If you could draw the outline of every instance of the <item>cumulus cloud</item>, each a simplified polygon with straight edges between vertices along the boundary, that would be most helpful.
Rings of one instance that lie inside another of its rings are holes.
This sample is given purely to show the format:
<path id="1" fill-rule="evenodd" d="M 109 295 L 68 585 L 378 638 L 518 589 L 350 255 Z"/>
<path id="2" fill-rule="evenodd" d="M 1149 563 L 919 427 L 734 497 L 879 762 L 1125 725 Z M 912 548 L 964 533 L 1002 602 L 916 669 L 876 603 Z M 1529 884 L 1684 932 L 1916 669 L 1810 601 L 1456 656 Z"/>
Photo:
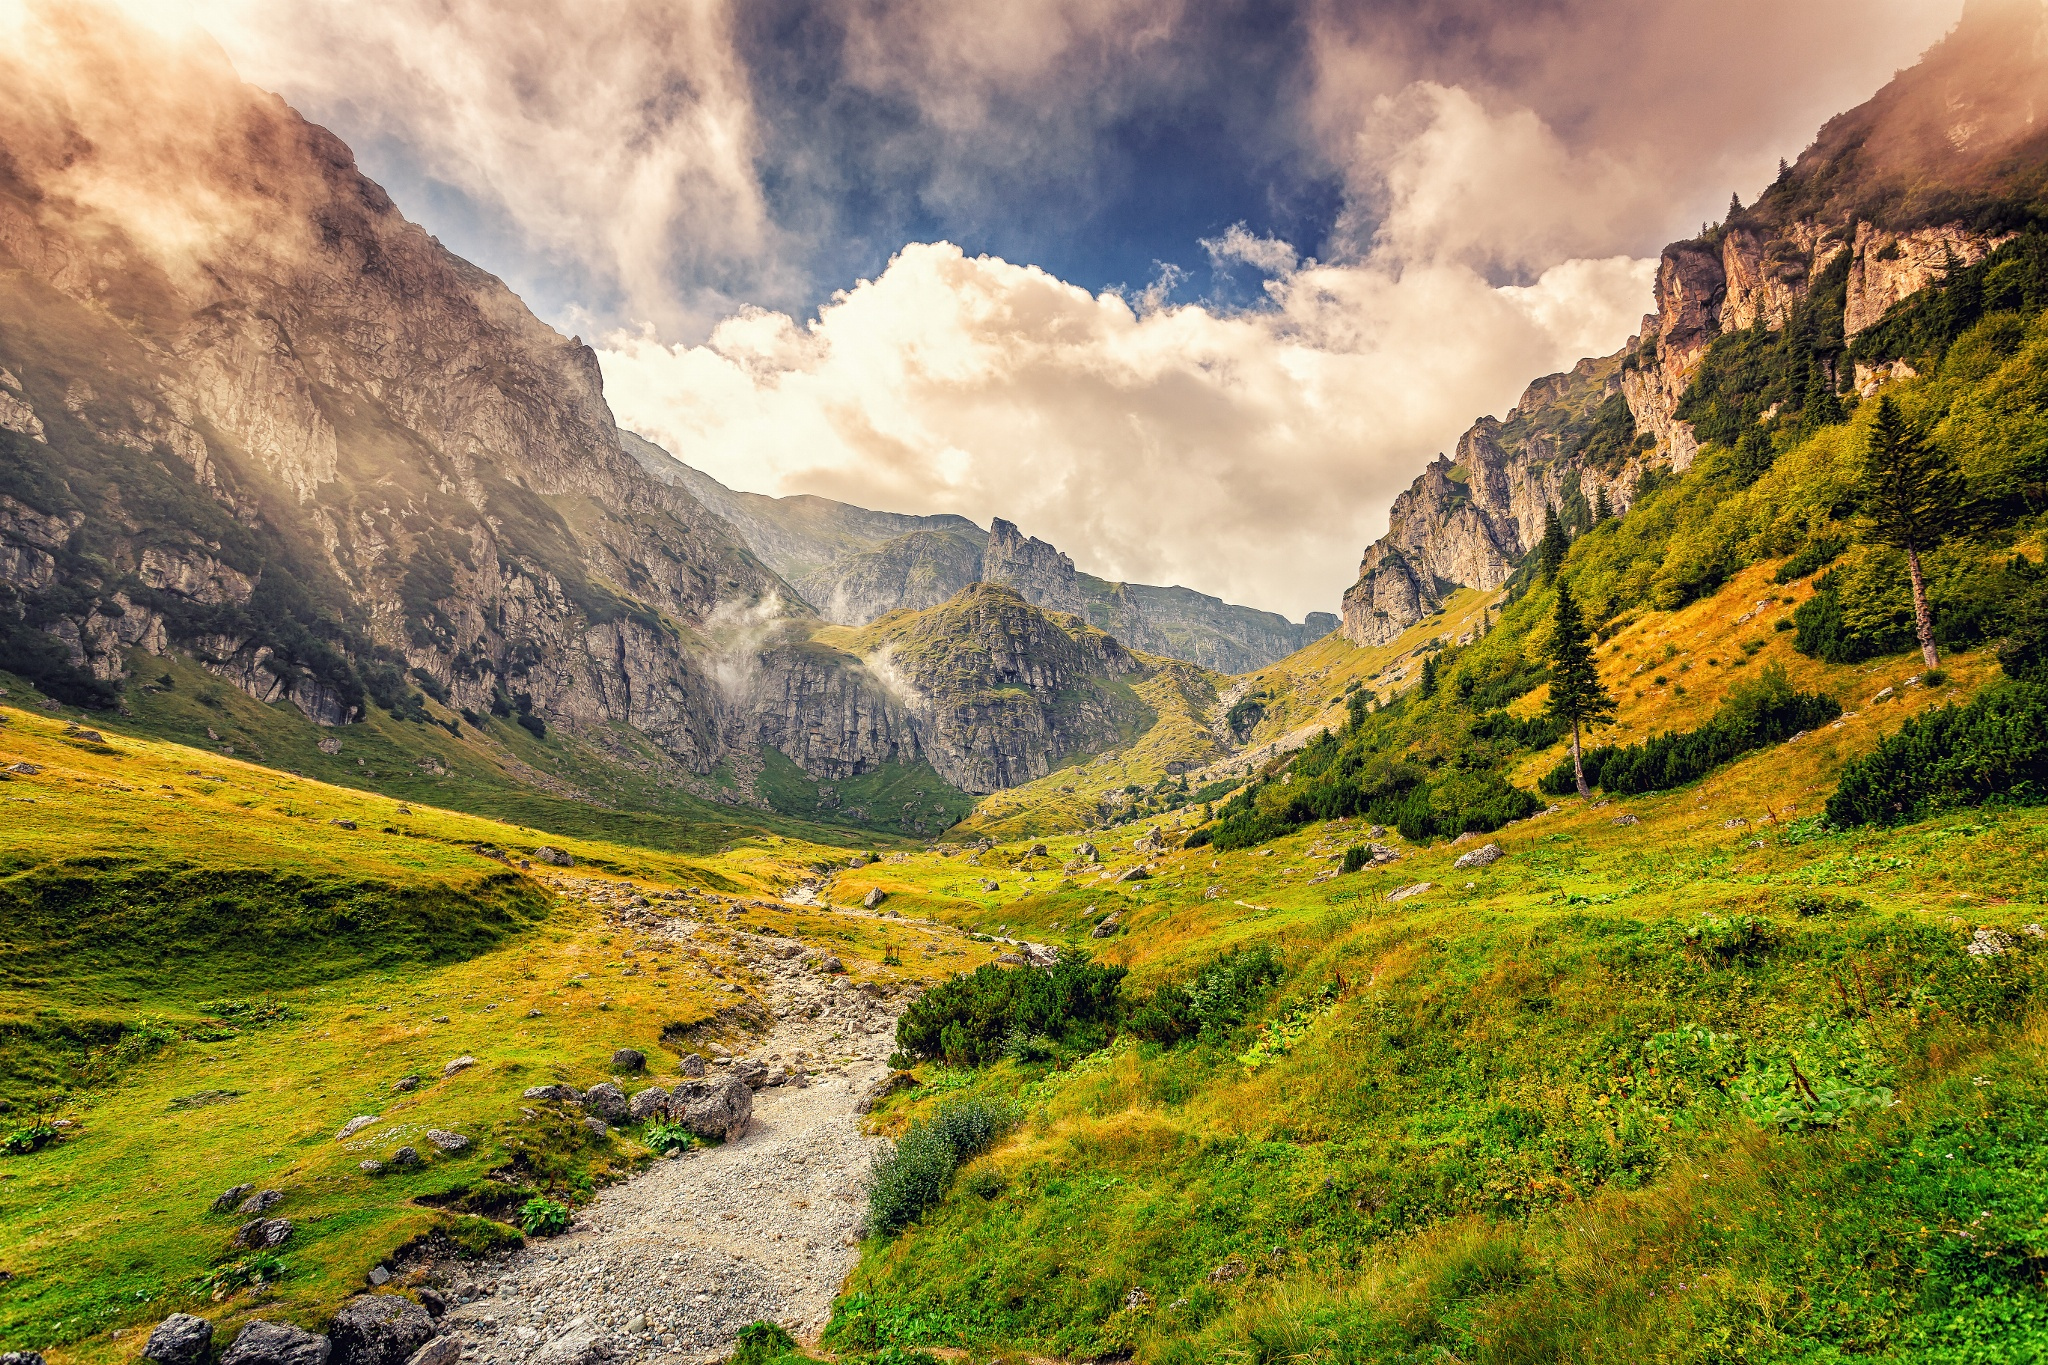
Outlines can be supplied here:
<path id="1" fill-rule="evenodd" d="M 1235 263 L 1242 263 L 1268 275 L 1286 275 L 1295 270 L 1299 255 L 1291 244 L 1276 238 L 1257 236 L 1241 222 L 1233 225 L 1217 238 L 1202 238 L 1199 243 L 1218 267 L 1226 268 Z"/>

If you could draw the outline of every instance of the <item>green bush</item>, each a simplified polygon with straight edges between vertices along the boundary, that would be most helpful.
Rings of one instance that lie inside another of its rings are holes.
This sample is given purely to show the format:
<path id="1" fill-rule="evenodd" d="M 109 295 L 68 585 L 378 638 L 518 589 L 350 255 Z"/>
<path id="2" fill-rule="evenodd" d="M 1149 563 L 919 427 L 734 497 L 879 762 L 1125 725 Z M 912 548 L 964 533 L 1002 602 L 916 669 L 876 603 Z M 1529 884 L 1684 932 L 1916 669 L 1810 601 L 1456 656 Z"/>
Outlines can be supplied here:
<path id="1" fill-rule="evenodd" d="M 877 1156 L 870 1172 L 868 1230 L 872 1235 L 892 1236 L 944 1198 L 959 1166 L 990 1148 L 1010 1123 L 1010 1115 L 979 1098 L 965 1097 L 946 1102 L 930 1120 L 915 1122 L 891 1148 Z"/>
<path id="2" fill-rule="evenodd" d="M 1244 1020 L 1281 978 L 1284 969 L 1269 945 L 1261 945 L 1248 950 L 1233 950 L 1204 965 L 1187 984 L 1165 983 L 1132 1011 L 1129 1027 L 1134 1034 L 1147 1040 L 1168 1044 L 1199 1036 L 1216 1041 Z"/>
<path id="3" fill-rule="evenodd" d="M 60 1131 L 47 1121 L 33 1124 L 15 1128 L 0 1140 L 0 1149 L 11 1155 L 24 1155 L 32 1153 L 55 1141 Z"/>
<path id="4" fill-rule="evenodd" d="M 521 1205 L 519 1213 L 520 1225 L 526 1234 L 536 1236 L 552 1236 L 567 1230 L 571 1221 L 571 1212 L 565 1205 L 542 1196 L 534 1196 Z"/>
<path id="5" fill-rule="evenodd" d="M 1835 536 L 1819 536 L 1809 541 L 1782 564 L 1774 573 L 1774 581 L 1781 585 L 1803 578 L 1830 564 L 1844 553 L 1849 544 L 1846 538 Z"/>
<path id="6" fill-rule="evenodd" d="M 1354 845 L 1345 850 L 1341 867 L 1342 874 L 1356 873 L 1368 865 L 1371 856 L 1369 850 L 1362 846 Z"/>
<path id="7" fill-rule="evenodd" d="M 1796 692 L 1791 686 L 1781 664 L 1768 664 L 1756 678 L 1738 685 L 1712 719 L 1695 731 L 1653 735 L 1645 743 L 1623 747 L 1604 745 L 1585 751 L 1582 757 L 1587 782 L 1613 794 L 1639 794 L 1684 785 L 1745 753 L 1831 721 L 1841 714 L 1840 704 L 1825 694 Z M 1538 783 L 1541 791 L 1560 796 L 1576 789 L 1572 762 L 1568 754 Z"/>
<path id="8" fill-rule="evenodd" d="M 1986 689 L 1965 707 L 1951 705 L 1908 720 L 1898 733 L 1881 740 L 1876 749 L 1849 764 L 1827 806 L 1827 817 L 1837 826 L 1905 823 L 1954 808 L 1992 803 L 2037 804 L 2048 800 L 2048 685 L 2006 681 Z"/>
<path id="9" fill-rule="evenodd" d="M 704 1145 L 702 1139 L 678 1123 L 658 1119 L 646 1125 L 641 1140 L 651 1149 L 662 1152 L 673 1150 L 694 1150 Z"/>
<path id="10" fill-rule="evenodd" d="M 520 1248 L 524 1245 L 524 1238 L 519 1231 L 494 1219 L 473 1215 L 461 1215 L 442 1231 L 463 1259 L 480 1259 Z"/>
<path id="11" fill-rule="evenodd" d="M 970 974 L 956 976 L 928 991 L 908 1008 L 897 1025 L 898 1051 L 907 1058 L 942 1059 L 950 1066 L 986 1067 L 1017 1046 L 1017 1039 L 1043 1039 L 1056 1053 L 1081 1054 L 1106 1044 L 1118 1023 L 1121 1009 L 1120 989 L 1126 968 L 1095 965 L 1084 952 L 1068 949 L 1050 970 L 1016 969 L 987 964 Z"/>
<path id="12" fill-rule="evenodd" d="M 778 1324 L 768 1321 L 757 1321 L 740 1330 L 734 1351 L 728 1361 L 728 1365 L 772 1365 L 778 1361 L 795 1355 L 797 1344 L 792 1336 Z"/>

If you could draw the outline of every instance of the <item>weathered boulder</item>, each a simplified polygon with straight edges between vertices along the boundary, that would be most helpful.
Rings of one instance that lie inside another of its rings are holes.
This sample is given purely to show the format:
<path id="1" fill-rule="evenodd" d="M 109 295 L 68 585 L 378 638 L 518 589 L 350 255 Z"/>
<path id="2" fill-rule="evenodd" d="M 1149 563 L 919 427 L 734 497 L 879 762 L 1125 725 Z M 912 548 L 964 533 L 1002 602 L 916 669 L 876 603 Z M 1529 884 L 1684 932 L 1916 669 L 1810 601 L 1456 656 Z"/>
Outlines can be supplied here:
<path id="1" fill-rule="evenodd" d="M 626 1096 L 618 1086 L 610 1082 L 601 1082 L 583 1093 L 583 1104 L 589 1113 L 610 1123 L 622 1122 L 627 1116 L 630 1107 Z"/>
<path id="2" fill-rule="evenodd" d="M 243 1225 L 238 1231 L 234 1240 L 234 1246 L 250 1249 L 266 1249 L 278 1246 L 289 1240 L 293 1231 L 293 1225 L 290 1220 L 282 1218 L 269 1219 L 257 1219 Z"/>
<path id="3" fill-rule="evenodd" d="M 1107 938 L 1113 936 L 1118 930 L 1120 926 L 1120 913 L 1112 912 L 1093 928 L 1091 932 L 1091 938 Z"/>
<path id="4" fill-rule="evenodd" d="M 523 1098 L 530 1100 L 544 1100 L 562 1102 L 582 1103 L 584 1097 L 584 1093 L 568 1086 L 552 1084 L 543 1086 L 529 1087 L 523 1093 Z"/>
<path id="5" fill-rule="evenodd" d="M 245 1183 L 230 1187 L 215 1198 L 211 1206 L 212 1212 L 225 1212 L 234 1208 L 254 1189 L 254 1185 Z"/>
<path id="6" fill-rule="evenodd" d="M 379 1115 L 357 1115 L 350 1119 L 336 1134 L 336 1141 L 345 1140 L 379 1120 Z"/>
<path id="7" fill-rule="evenodd" d="M 204 1365 L 210 1356 L 214 1329 L 209 1320 L 185 1313 L 172 1313 L 153 1330 L 142 1353 L 144 1358 L 165 1365 Z"/>
<path id="8" fill-rule="evenodd" d="M 439 1149 L 452 1154 L 461 1152 L 471 1146 L 471 1139 L 465 1135 L 446 1130 L 430 1129 L 425 1134 L 426 1140 Z"/>
<path id="9" fill-rule="evenodd" d="M 328 1334 L 333 1343 L 335 1365 L 403 1365 L 435 1332 L 427 1310 L 410 1299 L 396 1294 L 363 1294 L 351 1300 L 340 1309 L 330 1323 Z"/>
<path id="10" fill-rule="evenodd" d="M 670 1113 L 672 1119 L 697 1136 L 731 1142 L 744 1134 L 751 1121 L 753 1102 L 752 1091 L 741 1077 L 729 1075 L 718 1079 L 685 1082 L 677 1086 L 671 1098 Z"/>
<path id="11" fill-rule="evenodd" d="M 265 1189 L 249 1195 L 239 1206 L 237 1212 L 245 1218 L 259 1216 L 281 1201 L 284 1197 L 281 1191 L 273 1189 Z"/>
<path id="12" fill-rule="evenodd" d="M 645 1067 L 646 1055 L 638 1049 L 628 1047 L 617 1049 L 613 1055 L 611 1064 L 614 1071 L 624 1074 L 636 1073 Z"/>
<path id="13" fill-rule="evenodd" d="M 389 1164 L 396 1167 L 414 1167 L 421 1164 L 422 1159 L 416 1148 L 410 1145 L 400 1147 L 394 1152 L 390 1160 Z"/>
<path id="14" fill-rule="evenodd" d="M 574 857 L 563 850 L 550 846 L 540 846 L 533 850 L 533 858 L 550 865 L 567 867 L 576 865 Z"/>
<path id="15" fill-rule="evenodd" d="M 444 1077 L 454 1075 L 475 1065 L 477 1060 L 472 1056 L 465 1055 L 452 1059 L 444 1065 L 443 1072 Z M 445 1016 L 440 1020 L 445 1023 Z"/>
<path id="16" fill-rule="evenodd" d="M 255 1320 L 247 1323 L 221 1358 L 220 1365 L 328 1365 L 333 1345 L 327 1336 L 307 1332 L 292 1325 Z"/>
<path id="17" fill-rule="evenodd" d="M 682 1057 L 679 1067 L 680 1072 L 683 1076 L 693 1078 L 703 1077 L 706 1070 L 706 1065 L 702 1055 L 691 1053 Z"/>
<path id="18" fill-rule="evenodd" d="M 1454 867 L 1460 870 L 1487 866 L 1505 856 L 1505 852 L 1498 843 L 1491 842 L 1461 856 L 1454 863 Z"/>
<path id="19" fill-rule="evenodd" d="M 869 889 L 862 901 L 864 908 L 873 909 L 879 906 L 885 898 L 885 893 L 877 887 Z"/>
<path id="20" fill-rule="evenodd" d="M 750 1090 L 757 1091 L 767 1084 L 770 1073 L 770 1069 L 766 1063 L 758 1059 L 747 1059 L 738 1063 L 734 1069 L 734 1074 L 746 1084 Z"/>
<path id="21" fill-rule="evenodd" d="M 660 1087 L 648 1087 L 635 1093 L 628 1103 L 628 1118 L 634 1122 L 644 1122 L 666 1114 L 670 1100 L 670 1092 Z"/>
<path id="22" fill-rule="evenodd" d="M 910 1071 L 898 1070 L 878 1082 L 858 1104 L 856 1112 L 863 1114 L 869 1113 L 880 1100 L 901 1091 L 917 1087 L 920 1083 Z"/>

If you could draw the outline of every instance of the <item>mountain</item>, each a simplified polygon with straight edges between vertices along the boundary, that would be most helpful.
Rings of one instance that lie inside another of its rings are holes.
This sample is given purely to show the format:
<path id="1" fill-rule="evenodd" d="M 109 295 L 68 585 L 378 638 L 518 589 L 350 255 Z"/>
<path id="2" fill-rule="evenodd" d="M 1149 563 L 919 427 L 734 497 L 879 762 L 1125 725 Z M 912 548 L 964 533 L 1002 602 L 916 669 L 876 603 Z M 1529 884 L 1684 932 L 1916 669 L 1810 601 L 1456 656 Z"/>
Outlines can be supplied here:
<path id="1" fill-rule="evenodd" d="M 1335 614 L 1313 612 L 1301 623 L 1184 588 L 1112 582 L 1078 571 L 1065 553 L 998 517 L 986 532 L 967 519 L 953 515 L 919 516 L 878 512 L 812 496 L 774 497 L 733 491 L 633 433 L 624 433 L 626 448 L 651 474 L 687 491 L 726 519 L 759 558 L 782 575 L 829 621 L 859 626 L 895 610 L 934 607 L 974 582 L 1003 583 L 1042 609 L 1078 614 L 1135 649 L 1195 663 L 1216 672 L 1239 673 L 1262 667 L 1337 629 Z"/>
<path id="2" fill-rule="evenodd" d="M 1766 423 L 1774 434 L 1796 430 L 1806 407 L 1806 369 L 1828 393 L 1865 393 L 1905 371 L 1855 355 L 1854 345 L 1893 305 L 1988 254 L 2048 208 L 2048 133 L 2035 111 L 2048 105 L 2048 25 L 2036 0 L 1971 0 L 1953 32 L 1862 106 L 1835 118 L 1755 202 L 1694 238 L 1665 247 L 1656 274 L 1655 309 L 1619 352 L 1534 381 L 1505 419 L 1481 418 L 1459 439 L 1454 458 L 1438 457 L 1393 504 L 1387 533 L 1367 550 L 1343 604 L 1343 633 L 1356 644 L 1381 644 L 1437 608 L 1455 587 L 1498 588 L 1542 535 L 1549 507 L 1573 534 L 1589 528 L 1597 504 L 1625 513 L 1646 483 L 1690 467 L 1704 438 L 1736 442 L 1746 427 Z M 1704 392 L 1687 401 L 1715 344 L 1745 338 L 1795 352 L 1783 383 L 1748 413 L 1722 412 Z"/>

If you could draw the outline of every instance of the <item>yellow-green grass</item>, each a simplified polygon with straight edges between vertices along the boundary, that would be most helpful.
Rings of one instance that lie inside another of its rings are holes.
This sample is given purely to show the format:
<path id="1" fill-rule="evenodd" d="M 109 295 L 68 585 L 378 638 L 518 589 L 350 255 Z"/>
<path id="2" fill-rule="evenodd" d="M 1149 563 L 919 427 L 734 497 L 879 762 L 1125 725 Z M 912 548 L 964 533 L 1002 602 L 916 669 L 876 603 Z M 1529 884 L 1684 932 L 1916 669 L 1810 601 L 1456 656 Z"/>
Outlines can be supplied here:
<path id="1" fill-rule="evenodd" d="M 6 954 L 0 1001 L 11 1127 L 44 1113 L 68 1123 L 59 1142 L 28 1155 L 1 1156 L 0 1337 L 63 1361 L 129 1358 L 144 1328 L 176 1308 L 208 1313 L 225 1332 L 254 1312 L 315 1325 L 398 1247 L 459 1217 L 434 1205 L 525 1150 L 532 1181 L 573 1199 L 647 1156 L 628 1136 L 599 1141 L 562 1117 L 523 1118 L 520 1091 L 559 1080 L 582 1088 L 607 1077 L 613 1050 L 630 1045 L 650 1056 L 650 1084 L 677 1064 L 663 1031 L 705 1020 L 758 985 L 714 929 L 694 953 L 659 951 L 644 931 L 611 922 L 584 898 L 590 883 L 631 881 L 637 889 L 706 888 L 749 900 L 743 916 L 714 924 L 791 932 L 838 954 L 854 977 L 935 977 L 960 960 L 957 934 L 916 925 L 920 942 L 942 937 L 947 958 L 903 951 L 906 967 L 881 962 L 912 926 L 772 899 L 846 857 L 842 850 L 765 835 L 699 858 L 542 832 L 303 779 L 182 746 L 103 732 L 102 742 L 65 735 L 65 722 L 41 712 L 0 707 L 0 764 L 38 767 L 0 782 L 0 902 Z M 240 1288 L 215 1304 L 201 1287 L 227 1255 L 239 1218 L 207 1210 L 221 1189 L 244 1182 L 286 1192 L 273 1214 L 294 1221 L 283 1277 L 262 1293 Z M 366 1176 L 356 1166 L 403 1144 L 429 1157 L 419 1170 Z M 518 868 L 516 859 L 544 844 L 569 851 L 578 866 Z M 444 1157 L 421 1136 L 432 1127 L 470 1135 L 470 1151 Z M 286 1018 L 236 1021 L 229 999 L 283 1005 Z M 344 1144 L 334 1134 L 362 1113 L 380 1120 Z M 465 1055 L 476 1063 L 444 1078 L 445 1064 Z M 508 852 L 512 865 L 476 852 L 479 845 Z M 406 1075 L 422 1078 L 410 1094 L 392 1089 Z"/>

